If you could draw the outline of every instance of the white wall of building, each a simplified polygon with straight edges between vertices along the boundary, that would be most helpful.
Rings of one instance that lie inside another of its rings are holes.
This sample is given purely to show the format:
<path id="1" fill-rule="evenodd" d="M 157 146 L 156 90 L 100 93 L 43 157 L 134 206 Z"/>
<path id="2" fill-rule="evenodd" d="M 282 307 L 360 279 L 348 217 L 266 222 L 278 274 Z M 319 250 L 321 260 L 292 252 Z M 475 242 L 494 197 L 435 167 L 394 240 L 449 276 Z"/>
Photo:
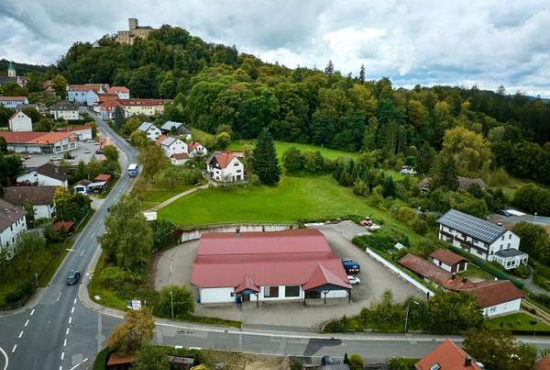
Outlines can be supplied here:
<path id="1" fill-rule="evenodd" d="M 188 153 L 190 157 L 205 156 L 209 153 L 208 152 L 206 148 L 204 146 L 200 145 L 198 146 Z"/>
<path id="2" fill-rule="evenodd" d="M 502 303 L 494 306 L 488 307 L 483 309 L 483 314 L 489 317 L 517 312 L 521 309 L 521 303 L 522 299 L 518 299 L 513 301 Z"/>
<path id="3" fill-rule="evenodd" d="M 222 287 L 218 288 L 199 288 L 200 299 L 201 303 L 213 303 L 234 302 L 235 300 L 234 291 L 234 287 Z"/>
<path id="4" fill-rule="evenodd" d="M 181 140 L 177 139 L 177 140 L 172 143 L 172 144 L 168 146 L 162 145 L 161 146 L 164 151 L 166 156 L 170 158 L 173 154 L 187 153 L 187 144 Z"/>
<path id="5" fill-rule="evenodd" d="M 12 109 L 16 109 L 19 105 L 24 104 L 29 104 L 29 102 L 27 98 L 23 99 L 25 100 L 2 100 L 0 101 L 0 105 L 4 106 L 4 107 Z"/>
<path id="6" fill-rule="evenodd" d="M 33 209 L 35 213 L 34 217 L 35 219 L 44 218 L 52 218 L 54 213 L 55 213 L 55 206 L 51 205 L 33 205 Z"/>
<path id="7" fill-rule="evenodd" d="M 31 132 L 33 131 L 31 118 L 24 114 L 23 112 L 19 111 L 13 117 L 9 119 L 9 127 L 12 132 Z"/>
<path id="8" fill-rule="evenodd" d="M 92 129 L 91 128 L 87 128 L 85 129 L 81 129 L 73 131 L 78 141 L 84 141 L 93 139 L 92 133 Z"/>
<path id="9" fill-rule="evenodd" d="M 233 158 L 229 164 L 225 168 L 219 169 L 212 166 L 208 166 L 208 171 L 214 180 L 225 182 L 230 182 L 244 180 L 244 166 L 242 162 L 237 158 Z"/>
<path id="10" fill-rule="evenodd" d="M 146 135 L 148 139 L 152 141 L 156 141 L 161 135 L 161 130 L 155 126 L 153 125 L 146 131 Z"/>
<path id="11" fill-rule="evenodd" d="M 13 245 L 15 244 L 20 233 L 27 230 L 25 216 L 23 216 L 9 227 L 4 230 L 0 234 L 0 249 L 4 249 L 11 250 L 13 249 Z"/>
<path id="12" fill-rule="evenodd" d="M 17 177 L 17 182 L 24 182 L 28 181 L 33 184 L 37 183 L 37 185 L 42 186 L 62 186 L 66 188 L 69 186 L 67 180 L 63 181 L 59 180 L 40 174 L 35 171 L 31 171 L 31 172 L 21 175 Z"/>
<path id="13" fill-rule="evenodd" d="M 88 107 L 92 107 L 97 104 L 98 100 L 99 102 L 99 97 L 97 93 L 93 90 L 89 90 L 86 94 L 86 102 L 85 102 Z"/>
<path id="14" fill-rule="evenodd" d="M 75 102 L 81 104 L 86 104 L 87 100 L 87 95 L 88 91 L 73 91 L 69 90 L 67 93 L 67 100 L 73 102 Z"/>
<path id="15" fill-rule="evenodd" d="M 62 119 L 63 119 L 67 121 L 74 120 L 78 120 L 80 119 L 80 115 L 78 110 L 54 110 L 52 112 L 55 120 Z"/>
<path id="16" fill-rule="evenodd" d="M 505 234 L 504 234 L 498 239 L 490 245 L 489 254 L 489 261 L 492 261 L 494 258 L 494 254 L 500 250 L 511 249 L 519 250 L 520 239 L 517 235 L 512 232 L 508 230 Z"/>

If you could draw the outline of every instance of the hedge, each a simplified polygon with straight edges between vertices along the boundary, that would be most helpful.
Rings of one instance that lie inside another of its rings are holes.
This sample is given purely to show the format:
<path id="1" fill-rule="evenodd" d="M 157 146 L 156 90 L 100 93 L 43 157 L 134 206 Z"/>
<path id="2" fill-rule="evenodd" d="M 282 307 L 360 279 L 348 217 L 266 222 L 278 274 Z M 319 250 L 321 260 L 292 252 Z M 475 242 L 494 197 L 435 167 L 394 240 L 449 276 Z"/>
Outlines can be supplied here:
<path id="1" fill-rule="evenodd" d="M 508 280 L 512 282 L 518 289 L 524 289 L 524 284 L 523 282 L 513 278 L 513 277 L 494 266 L 491 263 L 471 254 L 465 251 L 460 248 L 454 246 L 450 246 L 449 249 L 454 252 L 468 259 L 477 266 L 484 271 L 502 280 Z"/>

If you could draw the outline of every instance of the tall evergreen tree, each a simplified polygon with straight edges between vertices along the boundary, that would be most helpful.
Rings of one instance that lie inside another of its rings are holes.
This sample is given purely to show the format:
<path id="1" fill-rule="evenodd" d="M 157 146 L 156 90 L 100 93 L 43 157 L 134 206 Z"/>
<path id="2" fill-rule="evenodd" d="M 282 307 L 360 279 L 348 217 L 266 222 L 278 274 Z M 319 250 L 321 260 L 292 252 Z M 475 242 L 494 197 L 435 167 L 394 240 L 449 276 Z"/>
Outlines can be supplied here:
<path id="1" fill-rule="evenodd" d="M 117 130 L 120 130 L 124 123 L 124 112 L 122 108 L 118 106 L 116 108 L 115 106 L 114 117 L 114 124 Z"/>
<path id="2" fill-rule="evenodd" d="M 359 81 L 360 79 L 361 84 L 364 84 L 365 80 L 365 69 L 364 65 L 361 65 L 359 76 Z"/>
<path id="3" fill-rule="evenodd" d="M 280 179 L 281 171 L 277 157 L 273 138 L 268 129 L 266 127 L 260 134 L 255 148 L 252 155 L 252 165 L 254 173 L 258 176 L 261 182 L 267 185 L 272 185 L 278 183 Z"/>

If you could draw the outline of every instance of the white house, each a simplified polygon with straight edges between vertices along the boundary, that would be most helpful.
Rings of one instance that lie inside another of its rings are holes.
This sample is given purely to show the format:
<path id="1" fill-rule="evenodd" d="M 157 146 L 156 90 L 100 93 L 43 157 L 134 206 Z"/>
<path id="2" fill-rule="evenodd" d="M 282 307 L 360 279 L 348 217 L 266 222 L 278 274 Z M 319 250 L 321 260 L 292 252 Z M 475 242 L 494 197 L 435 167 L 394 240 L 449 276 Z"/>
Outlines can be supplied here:
<path id="1" fill-rule="evenodd" d="M 490 262 L 495 261 L 502 264 L 505 269 L 512 269 L 516 268 L 521 264 L 527 264 L 528 254 L 519 251 L 520 238 L 511 231 L 501 226 L 493 224 L 485 220 L 452 209 L 437 220 L 440 225 L 439 232 L 439 238 L 474 255 Z M 513 249 L 517 252 L 508 252 Z"/>
<path id="2" fill-rule="evenodd" d="M 0 250 L 7 250 L 12 255 L 14 245 L 17 241 L 19 234 L 27 229 L 24 210 L 9 203 L 4 200 L 0 199 Z"/>
<path id="3" fill-rule="evenodd" d="M 244 180 L 245 176 L 244 171 L 244 163 L 239 158 L 241 153 L 225 152 L 214 152 L 208 159 L 206 163 L 207 171 L 213 180 L 224 182 L 231 182 Z"/>
<path id="4" fill-rule="evenodd" d="M 195 141 L 192 141 L 187 144 L 188 146 L 188 153 L 190 157 L 202 157 L 207 155 L 208 153 L 207 149 L 200 143 Z"/>
<path id="5" fill-rule="evenodd" d="M 439 249 L 430 254 L 430 259 L 432 263 L 448 272 L 454 273 L 458 273 L 463 272 L 467 270 L 468 263 L 467 259 L 449 250 L 445 249 Z"/>
<path id="6" fill-rule="evenodd" d="M 167 135 L 172 133 L 184 136 L 186 141 L 187 140 L 191 140 L 192 137 L 191 132 L 183 123 L 179 122 L 171 121 L 166 121 L 161 127 L 161 129 L 162 133 Z"/>
<path id="7" fill-rule="evenodd" d="M 23 185 L 52 186 L 56 187 L 61 186 L 68 188 L 68 182 L 66 172 L 64 168 L 49 163 L 48 163 L 30 170 L 17 177 L 17 183 Z"/>
<path id="8" fill-rule="evenodd" d="M 22 96 L 0 96 L 0 105 L 1 105 L 6 108 L 15 109 L 19 106 L 22 105 L 28 105 L 29 103 L 28 99 L 26 97 Z"/>
<path id="9" fill-rule="evenodd" d="M 123 86 L 113 86 L 107 90 L 107 94 L 115 94 L 117 95 L 119 99 L 130 99 L 130 91 L 127 87 Z"/>
<path id="10" fill-rule="evenodd" d="M 177 166 L 181 166 L 185 164 L 190 158 L 188 154 L 186 153 L 180 153 L 178 154 L 174 154 L 170 157 L 171 163 L 172 165 Z"/>
<path id="11" fill-rule="evenodd" d="M 187 153 L 187 144 L 181 140 L 177 138 L 173 137 L 167 137 L 162 135 L 157 139 L 156 144 L 162 148 L 168 158 L 172 157 L 172 155 L 176 154 Z"/>
<path id="12" fill-rule="evenodd" d="M 16 206 L 23 207 L 26 205 L 32 205 L 34 212 L 34 219 L 47 218 L 53 218 L 55 215 L 55 205 L 54 198 L 57 187 L 55 186 L 16 186 L 5 188 L 4 200 Z"/>
<path id="13" fill-rule="evenodd" d="M 87 98 L 88 92 L 93 90 L 98 93 L 105 93 L 109 86 L 108 84 L 85 84 L 81 85 L 67 85 L 67 100 L 73 102 L 80 104 L 87 104 Z"/>
<path id="14" fill-rule="evenodd" d="M 10 117 L 9 122 L 9 127 L 12 132 L 33 132 L 32 123 L 32 119 L 21 111 L 17 111 Z"/>
<path id="15" fill-rule="evenodd" d="M 79 120 L 80 118 L 79 107 L 75 104 L 65 101 L 61 101 L 56 104 L 50 108 L 50 112 L 53 116 L 55 120 L 62 119 L 67 121 L 74 120 Z"/>
<path id="16" fill-rule="evenodd" d="M 148 139 L 152 141 L 156 141 L 161 135 L 162 134 L 160 129 L 156 127 L 153 123 L 149 122 L 144 122 L 136 129 L 138 130 L 145 133 Z"/>
<path id="17" fill-rule="evenodd" d="M 519 312 L 521 307 L 521 302 L 525 295 L 508 280 L 493 280 L 491 281 L 485 281 L 481 283 L 477 283 L 474 288 L 464 290 L 464 292 L 472 294 L 476 299 L 478 303 L 483 310 L 483 314 L 488 317 Z"/>

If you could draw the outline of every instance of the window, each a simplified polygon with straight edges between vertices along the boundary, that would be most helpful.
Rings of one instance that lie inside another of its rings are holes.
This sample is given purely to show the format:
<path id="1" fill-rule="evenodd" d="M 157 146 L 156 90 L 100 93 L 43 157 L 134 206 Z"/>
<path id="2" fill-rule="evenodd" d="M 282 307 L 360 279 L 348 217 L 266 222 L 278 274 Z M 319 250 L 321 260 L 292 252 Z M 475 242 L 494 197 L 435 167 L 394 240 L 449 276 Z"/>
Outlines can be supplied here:
<path id="1" fill-rule="evenodd" d="M 299 297 L 300 295 L 300 287 L 298 286 L 286 286 L 285 289 L 285 297 Z"/>
<path id="2" fill-rule="evenodd" d="M 279 287 L 277 286 L 273 286 L 271 287 L 264 287 L 264 298 L 275 298 L 279 297 Z"/>
<path id="3" fill-rule="evenodd" d="M 511 239 L 512 237 L 511 233 L 510 235 L 509 233 L 509 238 L 507 239 Z"/>
<path id="4" fill-rule="evenodd" d="M 235 162 L 234 165 L 235 166 L 239 166 L 239 162 Z"/>
<path id="5" fill-rule="evenodd" d="M 435 364 L 431 366 L 430 365 L 430 370 L 440 370 L 441 368 L 441 366 L 437 363 Z"/>

